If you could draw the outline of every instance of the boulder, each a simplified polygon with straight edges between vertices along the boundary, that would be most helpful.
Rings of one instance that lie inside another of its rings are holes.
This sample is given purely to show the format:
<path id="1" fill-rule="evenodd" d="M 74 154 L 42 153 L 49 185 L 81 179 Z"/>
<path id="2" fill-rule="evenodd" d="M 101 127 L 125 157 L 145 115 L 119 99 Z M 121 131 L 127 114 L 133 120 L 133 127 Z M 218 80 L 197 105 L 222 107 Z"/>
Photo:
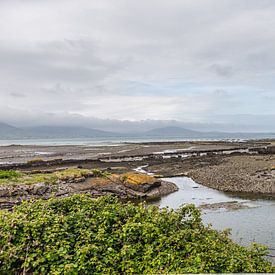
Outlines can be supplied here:
<path id="1" fill-rule="evenodd" d="M 50 189 L 50 187 L 44 183 L 36 183 L 38 184 L 34 184 L 31 189 L 30 187 L 29 193 L 32 195 L 37 195 L 41 196 L 48 192 Z"/>

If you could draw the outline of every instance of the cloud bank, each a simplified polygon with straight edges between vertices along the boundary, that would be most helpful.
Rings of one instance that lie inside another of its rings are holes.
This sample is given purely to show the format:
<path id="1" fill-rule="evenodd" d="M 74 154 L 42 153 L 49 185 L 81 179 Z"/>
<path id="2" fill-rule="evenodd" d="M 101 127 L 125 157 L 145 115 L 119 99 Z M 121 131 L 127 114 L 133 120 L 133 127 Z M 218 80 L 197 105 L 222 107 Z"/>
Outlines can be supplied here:
<path id="1" fill-rule="evenodd" d="M 86 0 L 72 1 L 2 0 L 0 4 L 0 119 L 18 125 L 30 125 L 73 122 L 82 124 L 89 123 L 93 126 L 97 120 L 106 125 L 111 121 L 173 120 L 181 122 L 197 124 L 220 124 L 237 125 L 241 128 L 245 125 L 252 130 L 275 130 L 274 120 L 275 112 L 275 34 L 275 0 L 180 0 L 168 1 L 160 0 L 118 1 L 104 0 L 92 1 Z"/>

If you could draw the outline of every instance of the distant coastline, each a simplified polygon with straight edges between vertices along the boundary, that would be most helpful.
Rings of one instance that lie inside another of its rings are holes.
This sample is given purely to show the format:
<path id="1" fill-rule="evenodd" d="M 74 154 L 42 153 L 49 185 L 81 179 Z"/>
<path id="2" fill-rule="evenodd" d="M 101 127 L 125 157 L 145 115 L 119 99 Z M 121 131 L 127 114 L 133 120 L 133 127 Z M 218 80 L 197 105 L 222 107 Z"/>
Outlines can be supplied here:
<path id="1" fill-rule="evenodd" d="M 189 138 L 171 137 L 155 138 L 157 137 L 147 138 L 138 137 L 136 138 L 128 138 L 120 137 L 111 139 L 111 138 L 70 138 L 66 139 L 60 138 L 51 139 L 53 138 L 41 139 L 38 138 L 34 139 L 0 139 L 0 146 L 24 145 L 53 146 L 64 146 L 68 145 L 85 146 L 113 146 L 131 143 L 170 142 L 195 141 L 212 141 L 243 142 L 247 140 L 258 140 L 258 138 L 224 138 Z M 264 137 L 260 139 L 275 139 L 275 134 L 274 137 Z"/>

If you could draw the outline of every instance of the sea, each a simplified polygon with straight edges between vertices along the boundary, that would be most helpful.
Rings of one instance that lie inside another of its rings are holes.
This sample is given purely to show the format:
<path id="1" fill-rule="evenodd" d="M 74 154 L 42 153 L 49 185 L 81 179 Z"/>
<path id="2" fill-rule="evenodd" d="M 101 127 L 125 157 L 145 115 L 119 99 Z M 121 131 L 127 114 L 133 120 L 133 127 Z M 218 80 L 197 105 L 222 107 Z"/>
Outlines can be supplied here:
<path id="1" fill-rule="evenodd" d="M 0 139 L 0 146 L 21 145 L 27 145 L 56 146 L 71 145 L 94 146 L 112 146 L 119 145 L 127 143 L 136 143 L 159 142 L 174 142 L 179 141 L 177 142 L 184 141 L 216 141 L 239 142 L 244 142 L 249 139 L 225 138 L 193 138 L 171 137 L 147 137 L 143 138 L 139 137 L 135 138 L 133 137 L 129 138 L 121 137 L 115 137 L 113 138 L 74 138 L 50 139 L 52 138 L 42 139 Z"/>

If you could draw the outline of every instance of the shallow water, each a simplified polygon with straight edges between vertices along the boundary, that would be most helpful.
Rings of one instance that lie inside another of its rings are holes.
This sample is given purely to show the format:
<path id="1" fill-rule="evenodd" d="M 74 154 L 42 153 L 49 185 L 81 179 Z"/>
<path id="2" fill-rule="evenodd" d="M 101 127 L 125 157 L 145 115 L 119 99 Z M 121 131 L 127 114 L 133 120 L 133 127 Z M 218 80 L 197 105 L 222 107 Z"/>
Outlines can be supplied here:
<path id="1" fill-rule="evenodd" d="M 226 141 L 231 142 L 237 141 L 241 142 L 246 140 L 242 138 L 238 139 L 239 138 L 193 138 L 171 137 L 140 137 L 128 136 L 130 137 L 122 136 L 118 136 L 116 137 L 106 137 L 84 138 L 58 138 L 52 139 L 54 138 L 42 139 L 17 139 L 19 140 L 13 139 L 0 139 L 0 146 L 17 145 L 40 145 L 49 146 L 74 145 L 97 146 L 111 146 L 120 145 L 126 143 L 154 142 L 179 141 Z M 248 136 L 248 139 L 254 138 Z"/>
<path id="2" fill-rule="evenodd" d="M 176 209 L 182 205 L 192 203 L 198 206 L 206 204 L 237 201 L 249 207 L 236 210 L 229 210 L 223 209 L 202 211 L 202 219 L 205 224 L 212 224 L 215 229 L 222 230 L 227 228 L 231 228 L 232 239 L 243 245 L 248 245 L 254 242 L 263 244 L 271 248 L 270 255 L 275 255 L 275 228 L 275 200 L 251 199 L 246 199 L 236 195 L 229 194 L 203 186 L 186 177 L 165 178 L 164 180 L 175 183 L 179 187 L 179 191 L 166 196 L 160 199 L 157 203 L 160 207 L 164 207 L 168 206 Z M 275 258 L 270 258 L 274 260 Z"/>

